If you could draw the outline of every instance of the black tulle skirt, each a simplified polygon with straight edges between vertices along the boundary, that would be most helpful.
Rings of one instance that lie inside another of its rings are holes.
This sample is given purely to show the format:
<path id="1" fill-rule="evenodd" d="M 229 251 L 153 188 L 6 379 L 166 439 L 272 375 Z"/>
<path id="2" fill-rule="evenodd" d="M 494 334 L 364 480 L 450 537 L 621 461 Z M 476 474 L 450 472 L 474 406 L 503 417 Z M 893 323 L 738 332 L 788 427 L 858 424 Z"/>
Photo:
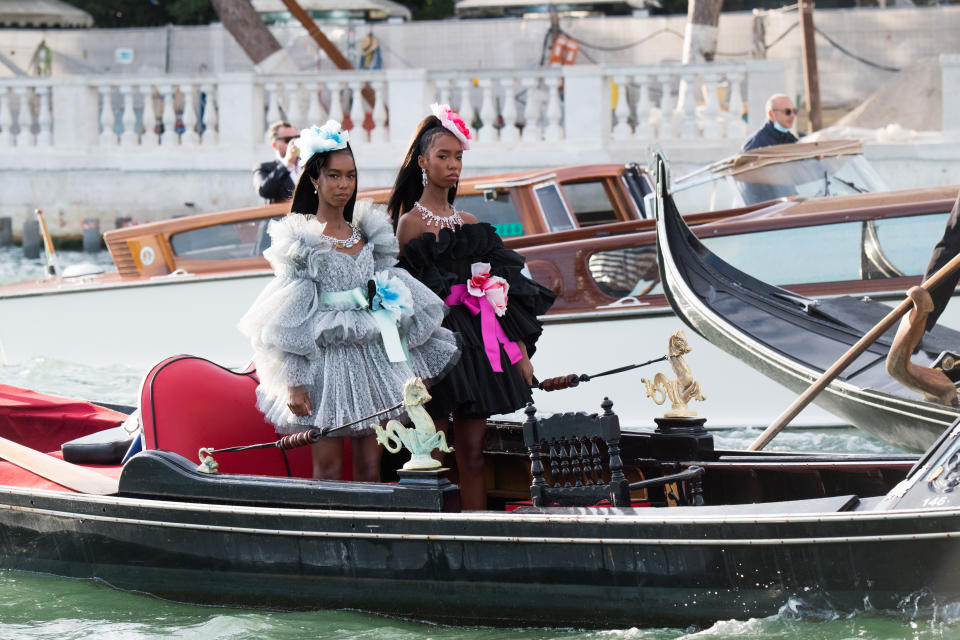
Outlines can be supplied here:
<path id="1" fill-rule="evenodd" d="M 471 274 L 471 265 L 476 262 L 490 263 L 492 274 L 505 278 L 510 285 L 506 315 L 497 319 L 507 337 L 514 342 L 523 342 L 529 355 L 533 355 L 542 327 L 537 317 L 547 311 L 555 296 L 554 292 L 522 275 L 524 257 L 503 247 L 502 242 L 490 225 L 481 223 L 463 226 L 455 231 L 442 229 L 437 237 L 427 234 L 413 240 L 404 247 L 400 265 L 441 297 L 446 298 L 454 284 L 465 283 Z M 484 348 L 480 317 L 461 305 L 451 306 L 442 326 L 458 334 L 462 351 L 457 365 L 431 387 L 432 400 L 426 407 L 433 417 L 442 417 L 456 411 L 462 417 L 485 418 L 491 415 L 509 413 L 522 409 L 532 398 L 530 390 L 516 365 L 511 363 L 502 345 L 499 348 L 502 372 L 494 372 Z"/>

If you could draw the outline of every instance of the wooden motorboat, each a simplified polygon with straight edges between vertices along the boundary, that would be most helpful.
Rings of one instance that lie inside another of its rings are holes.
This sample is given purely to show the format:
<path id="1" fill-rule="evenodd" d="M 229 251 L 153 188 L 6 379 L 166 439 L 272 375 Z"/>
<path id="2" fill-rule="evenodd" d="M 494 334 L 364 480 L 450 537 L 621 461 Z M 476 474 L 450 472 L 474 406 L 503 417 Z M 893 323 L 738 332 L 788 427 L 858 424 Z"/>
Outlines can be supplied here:
<path id="1" fill-rule="evenodd" d="M 233 366 L 243 366 L 250 355 L 247 341 L 234 326 L 273 274 L 262 255 L 269 242 L 267 223 L 288 213 L 289 202 L 237 210 L 196 215 L 137 225 L 106 232 L 104 239 L 117 271 L 79 270 L 40 280 L 32 280 L 0 286 L 0 362 L 21 362 L 41 355 L 90 364 L 131 364 L 147 368 L 164 357 L 179 353 L 199 354 Z M 582 237 L 609 235 L 611 228 L 652 218 L 643 198 L 652 191 L 646 173 L 635 165 L 590 165 L 466 178 L 458 184 L 458 206 L 493 224 L 509 246 L 522 246 L 540 236 L 580 231 Z M 391 189 L 362 190 L 359 195 L 386 204 Z M 70 317 L 69 330 L 64 330 L 62 320 Z"/>
<path id="2" fill-rule="evenodd" d="M 664 189 L 658 193 L 658 262 L 666 296 L 678 316 L 704 338 L 753 368 L 797 393 L 804 391 L 891 311 L 890 307 L 865 297 L 837 296 L 813 299 L 763 282 L 739 270 L 710 250 L 684 222 L 670 194 Z M 887 373 L 886 359 L 896 332 L 895 326 L 870 346 L 813 401 L 836 415 L 881 439 L 908 450 L 921 451 L 930 445 L 960 414 L 959 408 L 921 399 L 921 394 L 905 387 Z M 945 354 L 960 349 L 960 332 L 938 325 L 923 336 L 913 360 L 920 366 L 930 366 Z M 869 257 L 874 269 L 891 268 L 891 262 L 878 243 L 868 220 L 864 225 L 864 261 Z M 792 253 L 786 260 L 806 260 L 802 253 Z"/>
<path id="3" fill-rule="evenodd" d="M 385 483 L 327 482 L 304 478 L 303 450 L 264 449 L 218 454 L 220 474 L 199 473 L 197 445 L 220 447 L 272 439 L 271 429 L 253 406 L 255 371 L 233 372 L 198 358 L 178 357 L 159 363 L 143 381 L 139 408 L 146 449 L 121 463 L 124 445 L 134 437 L 117 424 L 132 422 L 126 414 L 102 407 L 0 387 L 0 521 L 0 567 L 89 579 L 178 601 L 289 609 L 347 608 L 459 624 L 601 627 L 708 624 L 716 620 L 771 615 L 790 600 L 837 611 L 895 610 L 905 598 L 923 593 L 942 606 L 960 599 L 960 580 L 952 559 L 959 550 L 960 505 L 955 490 L 960 429 L 952 428 L 923 456 L 815 455 L 714 450 L 711 435 L 697 423 L 661 423 L 657 430 L 619 433 L 620 457 L 628 480 L 654 484 L 631 492 L 631 506 L 521 506 L 531 496 L 530 451 L 524 444 L 524 430 L 540 419 L 532 408 L 525 424 L 491 422 L 485 449 L 489 510 L 460 513 L 457 488 L 440 473 L 416 476 L 393 474 L 398 458 L 384 456 Z M 690 506 L 690 482 L 656 483 L 694 470 L 702 485 L 703 506 Z M 101 477 L 89 491 L 66 488 L 83 474 Z M 606 401 L 602 415 L 614 414 Z"/>

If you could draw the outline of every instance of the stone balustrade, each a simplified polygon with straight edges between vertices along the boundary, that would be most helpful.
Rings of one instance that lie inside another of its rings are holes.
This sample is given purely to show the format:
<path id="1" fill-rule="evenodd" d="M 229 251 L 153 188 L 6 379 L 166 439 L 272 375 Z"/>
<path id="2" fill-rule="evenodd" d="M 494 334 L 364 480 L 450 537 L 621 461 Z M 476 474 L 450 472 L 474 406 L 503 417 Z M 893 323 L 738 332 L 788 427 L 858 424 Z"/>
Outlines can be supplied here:
<path id="1" fill-rule="evenodd" d="M 747 103 L 753 120 L 763 112 L 763 100 L 776 90 L 783 64 L 767 61 L 643 67 L 609 67 L 589 66 L 472 72 L 409 70 L 325 73 L 276 76 L 225 73 L 218 76 L 135 78 L 123 76 L 0 79 L 0 147 L 40 152 L 68 148 L 97 148 L 129 153 L 160 148 L 196 151 L 260 147 L 270 122 L 284 118 L 299 127 L 332 119 L 344 121 L 355 145 L 394 146 L 405 143 L 432 101 L 451 104 L 473 128 L 476 148 L 513 148 L 524 145 L 549 145 L 567 141 L 596 146 L 661 140 L 742 139 L 748 128 L 759 125 L 743 117 Z"/>

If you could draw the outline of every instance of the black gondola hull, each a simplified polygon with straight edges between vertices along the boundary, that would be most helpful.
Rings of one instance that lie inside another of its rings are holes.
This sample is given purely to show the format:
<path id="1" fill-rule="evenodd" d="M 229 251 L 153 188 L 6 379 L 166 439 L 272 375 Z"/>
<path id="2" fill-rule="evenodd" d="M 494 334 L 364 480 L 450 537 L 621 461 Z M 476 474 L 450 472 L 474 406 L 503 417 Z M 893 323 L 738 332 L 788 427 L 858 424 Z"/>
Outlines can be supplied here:
<path id="1" fill-rule="evenodd" d="M 432 514 L 276 509 L 0 490 L 0 552 L 4 567 L 101 580 L 113 586 L 180 601 L 289 609 L 347 608 L 455 624 L 536 625 L 592 627 L 707 624 L 720 618 L 773 615 L 791 599 L 845 611 L 864 607 L 865 598 L 874 608 L 894 610 L 903 599 L 921 592 L 949 602 L 960 597 L 960 580 L 950 566 L 960 550 L 960 511 L 812 513 L 776 513 L 776 504 L 739 516 L 731 508 L 623 509 L 574 509 L 535 513 Z"/>

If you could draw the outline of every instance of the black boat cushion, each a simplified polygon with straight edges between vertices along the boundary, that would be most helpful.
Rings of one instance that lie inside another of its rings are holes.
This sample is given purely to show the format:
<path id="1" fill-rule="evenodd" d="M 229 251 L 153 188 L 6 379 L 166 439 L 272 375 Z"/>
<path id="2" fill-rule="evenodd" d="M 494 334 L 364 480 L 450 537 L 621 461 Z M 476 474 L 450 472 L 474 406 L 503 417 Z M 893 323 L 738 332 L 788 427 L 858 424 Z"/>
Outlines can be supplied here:
<path id="1" fill-rule="evenodd" d="M 889 306 L 875 301 L 866 302 L 862 299 L 849 296 L 840 297 L 821 299 L 816 306 L 811 308 L 812 315 L 818 315 L 849 326 L 859 333 L 865 333 L 877 324 L 893 309 Z M 941 325 L 936 325 L 923 336 L 918 348 L 934 356 L 944 351 L 960 349 L 960 332 Z M 876 342 L 889 348 L 899 326 L 895 324 Z"/>
<path id="2" fill-rule="evenodd" d="M 137 435 L 128 433 L 122 425 L 94 433 L 66 442 L 61 445 L 62 456 L 65 461 L 77 464 L 103 464 L 107 465 L 120 464 L 124 455 Z"/>

